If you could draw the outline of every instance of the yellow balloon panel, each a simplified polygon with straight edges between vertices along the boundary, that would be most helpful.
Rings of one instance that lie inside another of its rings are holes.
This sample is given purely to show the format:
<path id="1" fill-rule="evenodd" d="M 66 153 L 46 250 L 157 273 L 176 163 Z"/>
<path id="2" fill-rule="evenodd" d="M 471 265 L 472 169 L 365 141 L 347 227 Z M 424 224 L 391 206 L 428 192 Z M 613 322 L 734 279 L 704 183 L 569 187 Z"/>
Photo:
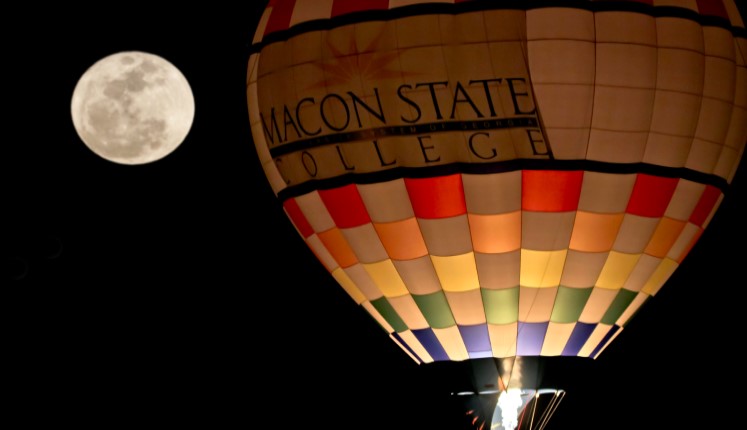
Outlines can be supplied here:
<path id="1" fill-rule="evenodd" d="M 743 153 L 747 136 L 747 32 L 733 0 L 581 2 L 508 1 L 272 0 L 262 18 L 250 56 L 247 90 L 252 135 L 269 182 L 301 236 L 342 287 L 365 308 L 409 355 L 420 362 L 520 355 L 566 355 L 596 357 L 649 297 L 660 290 L 697 241 L 719 205 Z"/>

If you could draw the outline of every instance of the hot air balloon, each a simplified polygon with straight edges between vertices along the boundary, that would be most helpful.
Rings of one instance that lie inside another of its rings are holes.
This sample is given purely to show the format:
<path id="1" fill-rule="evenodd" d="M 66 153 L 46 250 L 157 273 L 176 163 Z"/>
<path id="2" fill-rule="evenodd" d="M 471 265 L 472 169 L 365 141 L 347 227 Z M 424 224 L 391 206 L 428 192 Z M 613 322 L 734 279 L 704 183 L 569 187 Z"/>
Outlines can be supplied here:
<path id="1" fill-rule="evenodd" d="M 270 0 L 251 44 L 248 66 L 247 97 L 252 136 L 267 179 L 300 236 L 343 289 L 380 324 L 398 346 L 418 364 L 470 363 L 485 383 L 467 394 L 494 393 L 492 428 L 542 428 L 564 394 L 562 389 L 543 390 L 538 363 L 558 357 L 598 357 L 646 302 L 659 291 L 699 239 L 720 204 L 740 162 L 747 139 L 747 31 L 734 0 L 517 0 L 513 1 L 449 0 Z M 523 419 L 545 393 L 550 396 L 536 422 Z"/>

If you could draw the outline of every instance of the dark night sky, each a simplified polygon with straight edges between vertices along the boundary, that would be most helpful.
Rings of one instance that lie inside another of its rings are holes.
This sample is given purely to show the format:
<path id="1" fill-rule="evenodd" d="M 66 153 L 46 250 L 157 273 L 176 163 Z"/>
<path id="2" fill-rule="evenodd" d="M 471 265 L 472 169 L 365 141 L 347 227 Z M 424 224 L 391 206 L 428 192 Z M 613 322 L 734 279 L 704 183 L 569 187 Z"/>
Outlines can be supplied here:
<path id="1" fill-rule="evenodd" d="M 248 125 L 245 94 L 246 52 L 262 2 L 248 1 L 166 10 L 135 2 L 109 9 L 85 9 L 81 6 L 34 7 L 6 18 L 17 26 L 4 26 L 4 129 L 2 165 L 3 324 L 4 392 L 28 426 L 63 424 L 96 429 L 117 424 L 193 426 L 200 428 L 285 428 L 315 424 L 327 428 L 443 428 L 455 415 L 447 409 L 438 382 L 423 373 L 336 284 L 316 260 L 284 216 L 258 164 Z M 743 284 L 741 252 L 747 231 L 739 213 L 747 186 L 744 160 L 733 186 L 701 240 L 667 284 L 597 360 L 577 359 L 556 369 L 569 393 L 549 429 L 654 428 L 697 424 L 692 402 L 700 395 L 707 399 L 708 419 L 726 424 L 739 401 L 726 396 L 744 383 L 738 351 L 743 304 L 738 301 Z M 101 57 L 124 50 L 140 50 L 160 55 L 181 68 L 196 95 L 196 118 L 189 137 L 176 152 L 159 162 L 142 166 L 122 166 L 103 160 L 88 150 L 77 137 L 70 118 L 70 97 L 80 75 Z M 666 399 L 670 396 L 680 402 L 674 410 Z M 25 270 L 21 280 L 8 280 Z"/>

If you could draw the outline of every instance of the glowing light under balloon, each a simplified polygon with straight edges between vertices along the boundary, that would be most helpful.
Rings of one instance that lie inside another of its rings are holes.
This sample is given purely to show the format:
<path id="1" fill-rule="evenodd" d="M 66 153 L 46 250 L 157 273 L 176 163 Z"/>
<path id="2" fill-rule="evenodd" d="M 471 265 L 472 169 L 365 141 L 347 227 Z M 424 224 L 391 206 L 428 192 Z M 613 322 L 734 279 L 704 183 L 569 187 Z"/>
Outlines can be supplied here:
<path id="1" fill-rule="evenodd" d="M 500 393 L 497 406 L 500 410 L 502 427 L 507 430 L 514 430 L 518 425 L 519 411 L 523 404 L 521 393 L 521 389 L 512 388 Z"/>

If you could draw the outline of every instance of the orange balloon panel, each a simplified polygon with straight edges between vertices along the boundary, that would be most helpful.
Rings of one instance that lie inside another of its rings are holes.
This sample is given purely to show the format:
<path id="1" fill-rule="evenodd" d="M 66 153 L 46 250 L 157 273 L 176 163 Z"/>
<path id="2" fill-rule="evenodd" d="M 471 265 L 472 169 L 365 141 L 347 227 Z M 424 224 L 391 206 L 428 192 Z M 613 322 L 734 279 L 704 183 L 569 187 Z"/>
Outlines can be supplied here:
<path id="1" fill-rule="evenodd" d="M 562 355 L 596 357 L 649 297 L 657 293 L 701 236 L 735 174 L 747 140 L 747 32 L 733 0 L 694 0 L 562 1 L 547 1 L 270 0 L 254 39 L 248 66 L 247 92 L 252 133 L 266 176 L 300 235 L 341 286 L 418 362 L 489 357 Z"/>

